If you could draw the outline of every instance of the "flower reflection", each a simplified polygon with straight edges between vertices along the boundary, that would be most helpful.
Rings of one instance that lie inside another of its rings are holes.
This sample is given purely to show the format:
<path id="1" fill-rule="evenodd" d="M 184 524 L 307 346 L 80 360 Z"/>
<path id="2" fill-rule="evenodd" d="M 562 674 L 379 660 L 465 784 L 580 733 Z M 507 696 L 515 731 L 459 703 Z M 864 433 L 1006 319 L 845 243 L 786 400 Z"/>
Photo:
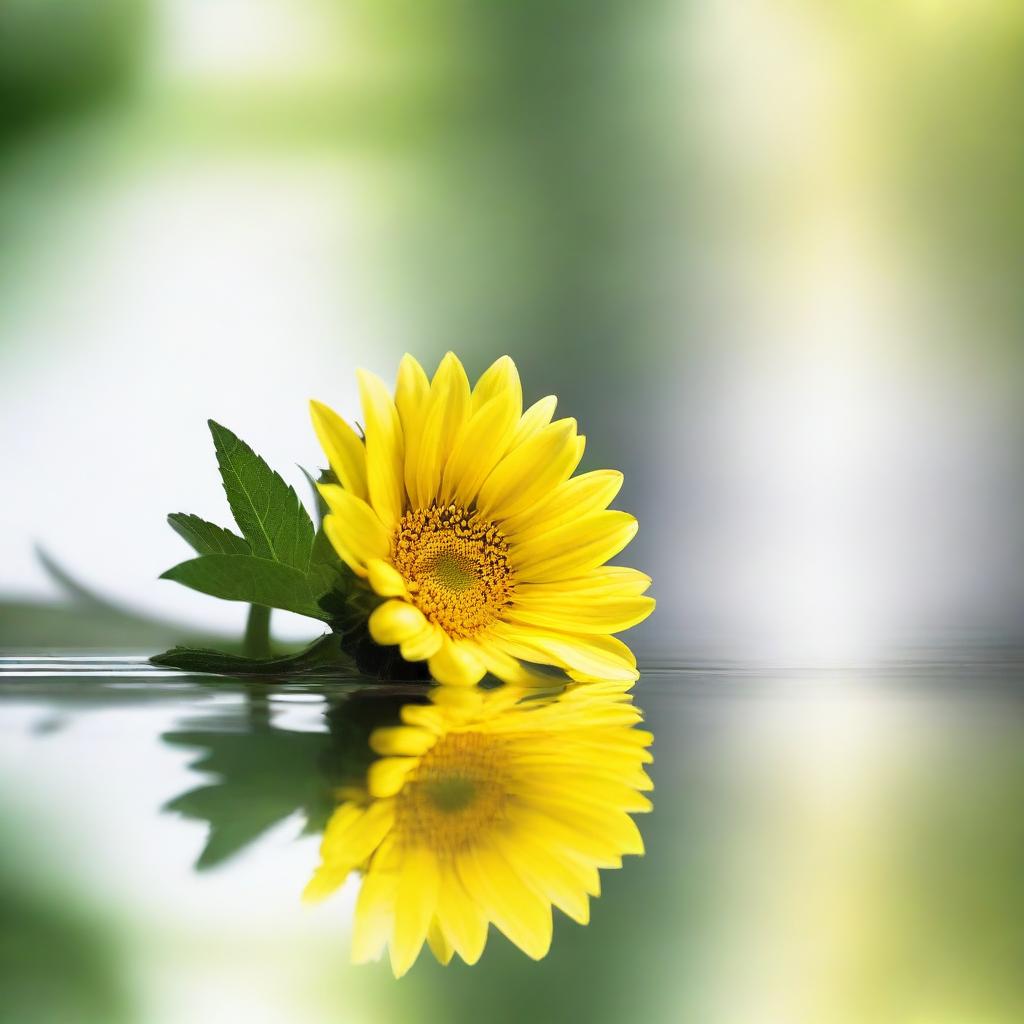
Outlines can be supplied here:
<path id="1" fill-rule="evenodd" d="M 356 909 L 352 956 L 357 964 L 379 958 L 387 945 L 395 976 L 406 973 L 426 942 L 440 963 L 447 964 L 456 952 L 469 965 L 480 959 L 491 923 L 528 956 L 541 959 L 551 947 L 553 905 L 582 925 L 589 921 L 589 898 L 600 894 L 599 868 L 620 868 L 624 854 L 643 854 L 643 839 L 630 815 L 649 810 L 652 784 L 643 767 L 650 759 L 651 734 L 635 727 L 642 718 L 623 684 L 572 684 L 556 695 L 539 696 L 510 686 L 491 691 L 436 688 L 429 703 L 407 703 L 400 710 L 401 725 L 378 727 L 369 740 L 378 758 L 369 767 L 364 788 L 347 796 L 328 821 L 321 849 L 322 862 L 305 890 L 307 899 L 321 899 L 337 889 L 354 870 L 364 875 Z"/>

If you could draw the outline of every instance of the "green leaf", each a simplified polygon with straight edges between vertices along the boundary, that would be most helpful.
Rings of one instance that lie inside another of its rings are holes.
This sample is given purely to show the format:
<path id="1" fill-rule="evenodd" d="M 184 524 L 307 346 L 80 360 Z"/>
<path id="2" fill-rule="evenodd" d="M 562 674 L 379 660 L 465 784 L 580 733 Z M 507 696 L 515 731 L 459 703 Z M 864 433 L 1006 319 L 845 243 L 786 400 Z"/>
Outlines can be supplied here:
<path id="1" fill-rule="evenodd" d="M 201 555 L 210 554 L 251 554 L 250 543 L 228 530 L 208 522 L 197 516 L 181 513 L 176 513 L 168 515 L 168 522 L 175 531 Z"/>
<path id="2" fill-rule="evenodd" d="M 259 558 L 276 561 L 305 573 L 308 569 L 314 534 L 313 524 L 295 491 L 247 445 L 228 429 L 210 419 L 209 424 L 215 446 L 224 488 L 234 517 L 253 554 Z"/>
<path id="3" fill-rule="evenodd" d="M 173 580 L 191 588 L 218 598 L 240 601 L 281 609 L 324 620 L 329 616 L 317 604 L 323 594 L 308 576 L 297 568 L 264 558 L 241 554 L 208 554 L 179 564 L 164 572 L 161 578 Z"/>
<path id="4" fill-rule="evenodd" d="M 326 634 L 296 653 L 264 659 L 243 657 L 209 649 L 178 646 L 149 660 L 155 665 L 177 668 L 194 673 L 250 676 L 296 674 L 336 667 L 350 669 L 352 660 L 342 652 L 339 638 L 333 634 Z"/>
<path id="5" fill-rule="evenodd" d="M 209 825 L 208 839 L 195 868 L 207 871 L 229 860 L 274 825 L 299 811 L 308 823 L 326 820 L 334 804 L 331 781 L 319 767 L 330 749 L 331 739 L 326 733 L 286 731 L 265 723 L 256 726 L 245 720 L 236 724 L 240 732 L 184 731 L 164 734 L 163 741 L 177 748 L 199 748 L 200 756 L 190 767 L 215 778 L 172 799 L 163 809 Z"/>

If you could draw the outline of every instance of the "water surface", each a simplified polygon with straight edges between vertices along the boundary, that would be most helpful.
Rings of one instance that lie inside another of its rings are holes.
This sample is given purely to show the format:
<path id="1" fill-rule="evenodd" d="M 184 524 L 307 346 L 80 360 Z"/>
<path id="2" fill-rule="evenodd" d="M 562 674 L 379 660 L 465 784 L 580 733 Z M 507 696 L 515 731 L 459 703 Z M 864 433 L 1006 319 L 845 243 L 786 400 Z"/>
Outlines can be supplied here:
<path id="1" fill-rule="evenodd" d="M 871 671 L 770 668 L 718 660 L 645 670 L 634 694 L 654 735 L 653 813 L 637 817 L 647 852 L 605 872 L 586 928 L 556 912 L 552 950 L 535 963 L 493 931 L 480 964 L 440 967 L 426 951 L 406 977 L 396 983 L 386 963 L 354 968 L 347 962 L 356 880 L 321 905 L 305 906 L 299 896 L 318 862 L 319 835 L 360 738 L 348 708 L 363 685 L 356 679 L 267 684 L 192 677 L 153 668 L 138 656 L 30 656 L 0 661 L 0 813 L 5 824 L 0 861 L 0 1018 L 5 1022 L 354 1021 L 694 1021 L 704 1024 L 831 1024 L 969 1022 L 1012 1024 L 1024 1019 L 1024 721 L 1018 660 L 1012 652 L 922 651 Z"/>

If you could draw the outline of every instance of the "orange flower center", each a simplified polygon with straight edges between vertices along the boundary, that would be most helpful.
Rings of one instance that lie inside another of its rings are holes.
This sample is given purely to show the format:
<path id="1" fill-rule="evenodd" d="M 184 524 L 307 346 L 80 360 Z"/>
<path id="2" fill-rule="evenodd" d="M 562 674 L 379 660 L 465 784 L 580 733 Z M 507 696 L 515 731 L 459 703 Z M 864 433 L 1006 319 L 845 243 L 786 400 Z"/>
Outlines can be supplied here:
<path id="1" fill-rule="evenodd" d="M 398 796 L 396 808 L 396 832 L 401 842 L 410 845 L 425 845 L 439 854 L 454 853 L 466 848 L 495 826 L 502 817 L 508 796 L 508 779 L 505 753 L 500 742 L 493 737 L 479 733 L 450 733 L 443 737 L 426 753 Z"/>
<path id="2" fill-rule="evenodd" d="M 405 512 L 396 531 L 394 565 L 407 582 L 413 601 L 429 620 L 442 628 L 452 638 L 471 637 L 489 624 L 510 604 L 514 586 L 514 576 L 508 560 L 509 545 L 504 536 L 493 523 L 456 505 Z"/>

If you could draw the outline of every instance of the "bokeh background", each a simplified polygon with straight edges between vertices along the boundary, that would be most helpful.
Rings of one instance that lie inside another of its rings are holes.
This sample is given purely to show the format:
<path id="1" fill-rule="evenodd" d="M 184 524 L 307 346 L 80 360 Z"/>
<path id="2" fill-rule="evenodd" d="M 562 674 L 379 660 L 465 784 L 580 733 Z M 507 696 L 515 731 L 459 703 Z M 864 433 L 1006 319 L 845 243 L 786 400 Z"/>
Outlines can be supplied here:
<path id="1" fill-rule="evenodd" d="M 828 696 L 801 682 L 774 711 L 700 710 L 652 694 L 666 811 L 651 818 L 653 869 L 621 889 L 596 947 L 574 932 L 574 960 L 553 961 L 539 993 L 585 996 L 588 956 L 615 982 L 591 991 L 594 1018 L 679 1020 L 683 1008 L 705 1023 L 1007 1024 L 1021 1019 L 1019 863 L 1020 737 L 1001 703 L 957 714 L 858 688 L 857 674 L 889 663 L 958 666 L 938 673 L 945 696 L 975 694 L 1021 637 L 1024 602 L 1024 351 L 1024 7 L 1016 0 L 517 0 L 5 0 L 0 6 L 0 512 L 0 643 L 25 648 L 101 646 L 156 650 L 188 631 L 239 633 L 245 612 L 155 579 L 187 552 L 163 520 L 173 510 L 227 520 L 205 419 L 228 424 L 300 489 L 320 458 L 305 409 L 310 396 L 356 415 L 355 366 L 392 378 L 404 350 L 431 364 L 451 347 L 476 373 L 503 352 L 517 359 L 530 398 L 554 392 L 589 437 L 585 467 L 620 466 L 628 479 L 620 503 L 642 521 L 628 560 L 653 574 L 659 612 L 633 634 L 644 666 L 771 665 L 784 683 L 816 670 Z M 345 943 L 295 924 L 296 955 L 252 995 L 246 961 L 270 968 L 277 877 L 298 846 L 277 843 L 245 872 L 193 891 L 188 866 L 202 829 L 137 817 L 187 786 L 186 756 L 151 752 L 181 714 L 118 710 L 55 749 L 20 731 L 49 728 L 29 700 L 4 729 L 21 847 L 93 842 L 90 864 L 104 862 L 97 821 L 124 845 L 118 873 L 69 877 L 67 900 L 22 877 L 36 854 L 0 856 L 0 889 L 22 894 L 4 937 L 27 929 L 89 983 L 39 1020 L 276 1019 L 301 994 L 309 1020 L 421 1020 L 361 982 L 328 981 Z M 536 979 L 509 952 L 506 969 L 451 986 L 437 974 L 414 975 L 404 989 L 443 1019 L 447 999 L 544 1018 L 511 996 Z M 141 941 L 160 951 L 158 975 L 126 976 L 121 955 Z M 122 928 L 84 895 L 106 886 L 133 910 Z M 167 900 L 146 902 L 154 871 L 127 882 L 130 859 L 168 871 Z M 165 920 L 173 901 L 188 924 L 139 939 L 146 919 Z M 54 610 L 75 580 L 121 610 L 78 591 L 73 616 Z M 279 636 L 309 636 L 307 623 L 278 617 Z M 661 910 L 642 942 L 637 906 Z M 76 819 L 69 784 L 93 793 Z M 210 926 L 206 974 L 193 937 Z M 250 908 L 254 886 L 272 897 L 262 917 Z M 121 801 L 101 813 L 99 794 L 112 784 Z M 175 963 L 193 983 L 176 990 Z M 31 1022 L 27 1002 L 10 1019 Z"/>

